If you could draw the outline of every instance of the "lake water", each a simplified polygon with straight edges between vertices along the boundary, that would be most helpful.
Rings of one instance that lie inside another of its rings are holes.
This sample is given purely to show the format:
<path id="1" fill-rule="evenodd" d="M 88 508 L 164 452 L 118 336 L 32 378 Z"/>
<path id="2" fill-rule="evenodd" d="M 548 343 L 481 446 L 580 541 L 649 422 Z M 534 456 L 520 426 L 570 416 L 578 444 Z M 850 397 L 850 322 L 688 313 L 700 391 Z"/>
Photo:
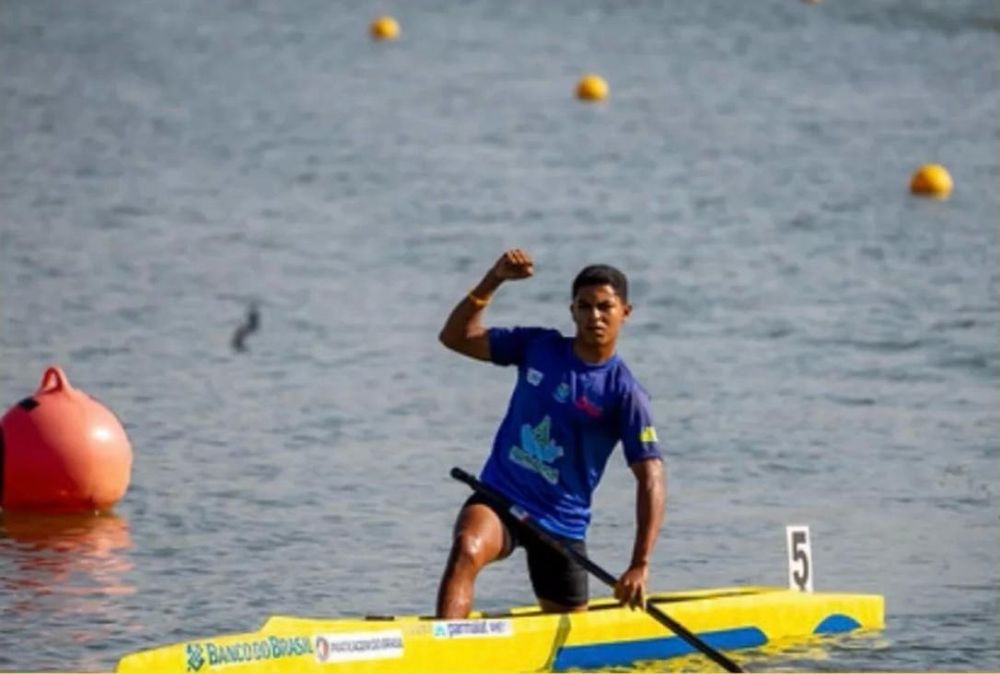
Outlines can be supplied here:
<path id="1" fill-rule="evenodd" d="M 886 596 L 886 630 L 780 651 L 735 654 L 748 669 L 996 671 L 1000 666 L 1000 433 L 998 297 L 1000 10 L 993 0 L 605 2 L 203 2 L 7 0 L 0 7 L 0 391 L 8 406 L 33 392 L 51 362 L 122 418 L 136 456 L 131 487 L 112 515 L 47 521 L 5 517 L 0 533 L 0 669 L 109 670 L 125 652 L 179 640 L 254 629 L 270 614 L 338 616 L 432 611 L 453 517 L 467 490 L 447 476 L 452 465 L 478 470 L 509 396 L 512 372 L 448 354 L 435 339 L 446 314 L 506 246 L 524 246 L 538 262 L 533 280 L 503 287 L 487 313 L 488 323 L 552 325 L 569 332 L 569 282 L 583 264 L 607 260 L 630 273 L 635 309 L 619 348 L 650 393 L 668 460 L 668 512 L 651 575 L 654 589 L 786 583 L 784 525 L 811 526 L 817 590 L 873 592 Z M 632 479 L 618 455 L 597 493 L 589 546 L 594 559 L 616 573 L 627 563 L 632 541 Z M 487 569 L 478 586 L 477 606 L 494 609 L 532 601 L 520 559 Z M 906 191 L 910 174 L 925 161 L 947 165 L 957 186 L 946 201 L 917 199 Z M 573 98 L 576 80 L 592 70 L 610 82 L 609 100 L 587 105 Z M 252 300 L 260 303 L 261 328 L 237 354 L 228 342 Z M 366 25 L 380 13 L 394 14 L 403 28 L 398 42 L 372 43 Z"/>

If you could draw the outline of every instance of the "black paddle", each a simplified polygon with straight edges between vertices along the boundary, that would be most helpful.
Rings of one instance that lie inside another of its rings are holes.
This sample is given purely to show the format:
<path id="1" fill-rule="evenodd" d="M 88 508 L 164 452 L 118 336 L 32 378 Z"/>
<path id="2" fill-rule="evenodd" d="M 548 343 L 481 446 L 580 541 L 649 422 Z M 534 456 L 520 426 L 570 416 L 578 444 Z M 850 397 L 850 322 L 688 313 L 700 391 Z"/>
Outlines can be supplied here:
<path id="1" fill-rule="evenodd" d="M 567 557 L 575 561 L 606 584 L 613 588 L 618 580 L 608 572 L 584 555 L 558 541 L 533 521 L 523 509 L 512 503 L 504 496 L 465 471 L 457 467 L 453 467 L 450 473 L 453 478 L 464 483 L 491 501 L 501 509 L 507 511 L 546 544 Z M 745 672 L 740 666 L 722 653 L 715 649 L 663 612 L 651 602 L 646 602 L 644 608 L 648 614 L 696 649 L 708 657 L 729 672 Z"/>

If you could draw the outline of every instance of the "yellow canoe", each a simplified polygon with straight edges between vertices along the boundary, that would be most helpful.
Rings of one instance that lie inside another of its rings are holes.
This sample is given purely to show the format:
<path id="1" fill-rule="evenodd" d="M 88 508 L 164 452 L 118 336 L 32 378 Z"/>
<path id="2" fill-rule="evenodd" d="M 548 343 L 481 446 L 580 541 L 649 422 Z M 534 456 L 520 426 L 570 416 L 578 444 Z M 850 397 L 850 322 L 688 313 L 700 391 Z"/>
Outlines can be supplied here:
<path id="1" fill-rule="evenodd" d="M 627 665 L 632 663 L 688 655 L 695 650 L 643 611 L 630 611 L 611 599 L 592 600 L 587 611 L 565 615 L 543 614 L 533 605 L 499 613 L 475 613 L 467 620 L 440 620 L 419 616 L 318 619 L 277 616 L 268 619 L 258 631 L 188 641 L 125 655 L 116 666 L 117 673 L 184 674 L 224 671 L 228 674 L 273 672 L 283 674 L 354 672 L 441 673 L 563 671 Z M 884 626 L 884 601 L 881 595 L 808 592 L 769 587 L 732 587 L 656 594 L 649 598 L 664 612 L 719 651 L 758 647 L 771 642 L 827 633 L 879 629 Z"/>

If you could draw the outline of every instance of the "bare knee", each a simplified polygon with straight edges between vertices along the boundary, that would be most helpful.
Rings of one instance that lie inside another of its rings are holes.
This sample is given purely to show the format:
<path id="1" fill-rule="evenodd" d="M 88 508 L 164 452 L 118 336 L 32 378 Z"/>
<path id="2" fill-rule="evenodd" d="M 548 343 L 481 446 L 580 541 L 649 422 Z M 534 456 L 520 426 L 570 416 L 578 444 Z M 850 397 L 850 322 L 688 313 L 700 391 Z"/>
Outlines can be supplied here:
<path id="1" fill-rule="evenodd" d="M 482 536 L 466 531 L 460 531 L 455 535 L 445 571 L 439 588 L 436 614 L 438 618 L 454 619 L 468 617 L 472 607 L 475 580 L 481 568 L 491 561 L 488 542 Z"/>
<path id="2" fill-rule="evenodd" d="M 482 535 L 476 532 L 462 530 L 457 532 L 452 542 L 451 559 L 451 567 L 459 566 L 466 570 L 476 572 L 491 560 L 487 550 L 488 546 L 486 541 Z"/>
<path id="3" fill-rule="evenodd" d="M 446 569 L 439 588 L 437 616 L 445 618 L 458 618 L 468 616 L 472 606 L 475 579 L 482 568 L 502 555 L 505 548 L 506 534 L 502 524 L 495 512 L 481 504 L 470 504 L 463 508 L 458 518 Z"/>
<path id="4" fill-rule="evenodd" d="M 506 545 L 506 533 L 502 524 L 495 512 L 481 504 L 473 504 L 465 507 L 460 514 L 454 530 L 449 566 L 460 566 L 467 570 L 471 569 L 474 573 L 487 564 L 503 556 Z"/>

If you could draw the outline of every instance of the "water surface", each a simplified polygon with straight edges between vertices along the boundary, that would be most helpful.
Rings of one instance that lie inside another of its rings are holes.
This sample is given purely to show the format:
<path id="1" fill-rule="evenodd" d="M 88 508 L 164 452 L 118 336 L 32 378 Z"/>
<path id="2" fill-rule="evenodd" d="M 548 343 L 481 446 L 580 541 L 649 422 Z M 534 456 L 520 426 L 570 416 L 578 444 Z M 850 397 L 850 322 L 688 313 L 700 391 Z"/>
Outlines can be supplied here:
<path id="1" fill-rule="evenodd" d="M 112 515 L 53 523 L 5 517 L 0 530 L 0 669 L 110 669 L 123 653 L 157 644 L 257 627 L 268 616 L 430 612 L 462 486 L 447 477 L 450 466 L 480 467 L 509 394 L 512 372 L 448 355 L 435 339 L 446 314 L 505 246 L 525 246 L 538 260 L 535 279 L 501 289 L 488 314 L 490 322 L 571 326 L 567 309 L 570 278 L 587 262 L 610 261 L 630 273 L 636 308 L 620 350 L 650 392 L 668 459 L 668 514 L 651 577 L 655 589 L 785 583 L 784 525 L 811 525 L 817 589 L 885 594 L 886 630 L 737 655 L 750 670 L 995 671 L 1000 665 L 1000 523 L 998 519 L 998 11 L 989 0 L 847 2 L 539 3 L 123 2 L 12 0 L 0 6 L 0 386 L 8 405 L 31 393 L 48 363 L 62 365 L 73 384 L 100 398 L 123 419 L 136 455 L 131 487 Z M 616 572 L 628 562 L 633 527 L 631 476 L 615 456 L 597 496 L 590 546 L 594 559 Z M 520 560 L 487 569 L 478 585 L 478 606 L 491 609 L 532 601 Z M 905 191 L 911 171 L 929 160 L 947 165 L 957 186 L 948 201 L 918 200 Z M 587 106 L 571 98 L 576 79 L 597 71 L 611 83 L 610 101 Z M 261 325 L 242 354 L 230 350 L 229 338 L 253 300 L 260 301 Z M 377 45 L 367 38 L 367 22 L 384 11 L 401 21 L 402 40 Z"/>

